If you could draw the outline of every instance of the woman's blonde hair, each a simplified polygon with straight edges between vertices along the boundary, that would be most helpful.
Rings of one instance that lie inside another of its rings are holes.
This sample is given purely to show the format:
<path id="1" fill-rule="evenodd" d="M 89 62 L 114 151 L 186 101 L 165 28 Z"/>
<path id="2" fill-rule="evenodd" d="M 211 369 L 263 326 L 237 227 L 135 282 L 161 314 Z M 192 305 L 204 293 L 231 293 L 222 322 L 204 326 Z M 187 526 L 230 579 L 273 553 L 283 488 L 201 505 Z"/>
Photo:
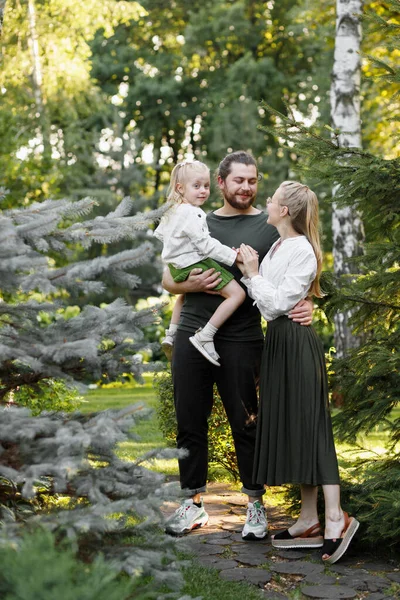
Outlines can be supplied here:
<path id="1" fill-rule="evenodd" d="M 167 201 L 173 203 L 181 203 L 184 199 L 184 195 L 177 188 L 178 184 L 180 184 L 184 187 L 191 173 L 195 171 L 205 171 L 210 172 L 209 168 L 202 162 L 195 160 L 193 161 L 185 161 L 177 164 L 172 170 L 170 182 L 167 192 Z"/>
<path id="2" fill-rule="evenodd" d="M 319 231 L 318 200 L 316 194 L 307 186 L 295 181 L 284 181 L 279 188 L 282 192 L 283 200 L 279 203 L 283 206 L 287 206 L 292 225 L 296 232 L 300 234 L 305 235 L 312 246 L 317 260 L 317 274 L 311 286 L 309 293 L 317 297 L 324 297 L 319 283 L 322 267 L 322 254 Z"/>

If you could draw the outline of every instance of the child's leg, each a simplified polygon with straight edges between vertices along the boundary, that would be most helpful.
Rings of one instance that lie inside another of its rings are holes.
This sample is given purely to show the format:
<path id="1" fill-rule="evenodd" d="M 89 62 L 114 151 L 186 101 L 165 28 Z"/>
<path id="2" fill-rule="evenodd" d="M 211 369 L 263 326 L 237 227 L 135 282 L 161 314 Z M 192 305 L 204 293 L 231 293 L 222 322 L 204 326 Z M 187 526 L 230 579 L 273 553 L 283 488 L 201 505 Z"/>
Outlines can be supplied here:
<path id="1" fill-rule="evenodd" d="M 242 287 L 234 279 L 220 290 L 220 293 L 225 299 L 218 307 L 209 321 L 217 329 L 221 327 L 225 322 L 245 300 L 246 294 Z"/>
<path id="2" fill-rule="evenodd" d="M 171 318 L 170 326 L 169 328 L 174 325 L 175 332 L 177 326 L 179 322 L 181 311 L 183 306 L 184 298 L 184 294 L 180 294 L 176 299 Z"/>
<path id="3" fill-rule="evenodd" d="M 172 350 L 173 348 L 175 335 L 177 330 L 179 321 L 184 299 L 184 295 L 179 295 L 176 300 L 173 310 L 169 327 L 165 330 L 165 338 L 161 341 L 161 345 L 164 352 L 169 360 L 173 359 L 172 358 Z"/>
<path id="4" fill-rule="evenodd" d="M 220 366 L 218 353 L 216 352 L 213 341 L 214 336 L 219 328 L 234 312 L 243 302 L 246 296 L 245 292 L 235 280 L 231 280 L 227 285 L 220 289 L 220 293 L 225 299 L 219 306 L 205 327 L 195 333 L 190 339 L 191 343 L 211 362 L 216 365 Z"/>

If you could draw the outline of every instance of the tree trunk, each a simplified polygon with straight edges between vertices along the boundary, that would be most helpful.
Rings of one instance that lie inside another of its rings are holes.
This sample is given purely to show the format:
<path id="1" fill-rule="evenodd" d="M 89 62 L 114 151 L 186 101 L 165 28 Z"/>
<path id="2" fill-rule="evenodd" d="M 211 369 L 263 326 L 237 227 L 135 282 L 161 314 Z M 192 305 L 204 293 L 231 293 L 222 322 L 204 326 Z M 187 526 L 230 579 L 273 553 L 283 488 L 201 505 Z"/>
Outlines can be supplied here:
<path id="1" fill-rule="evenodd" d="M 3 27 L 3 23 L 4 15 L 6 0 L 0 0 L 0 36 L 1 38 Z"/>
<path id="2" fill-rule="evenodd" d="M 360 89 L 361 69 L 360 51 L 361 37 L 361 25 L 359 16 L 362 11 L 362 0 L 337 0 L 337 15 L 334 60 L 331 89 L 331 112 L 332 126 L 341 132 L 339 138 L 341 147 L 354 147 L 361 148 Z M 354 272 L 349 259 L 362 253 L 362 245 L 364 238 L 363 226 L 361 216 L 357 209 L 351 206 L 339 207 L 334 201 L 332 217 L 334 272 L 337 277 Z M 353 336 L 348 324 L 352 312 L 339 312 L 335 318 L 335 346 L 338 359 L 345 356 L 348 350 L 358 346 L 358 339 Z M 338 188 L 333 189 L 333 198 Z"/>
<path id="3" fill-rule="evenodd" d="M 49 130 L 45 109 L 42 90 L 43 84 L 43 78 L 40 57 L 38 38 L 36 27 L 36 13 L 34 0 L 28 0 L 29 41 L 32 54 L 33 69 L 32 73 L 33 89 L 40 131 L 42 135 L 43 151 L 43 158 L 45 162 L 51 162 L 51 150 Z"/>

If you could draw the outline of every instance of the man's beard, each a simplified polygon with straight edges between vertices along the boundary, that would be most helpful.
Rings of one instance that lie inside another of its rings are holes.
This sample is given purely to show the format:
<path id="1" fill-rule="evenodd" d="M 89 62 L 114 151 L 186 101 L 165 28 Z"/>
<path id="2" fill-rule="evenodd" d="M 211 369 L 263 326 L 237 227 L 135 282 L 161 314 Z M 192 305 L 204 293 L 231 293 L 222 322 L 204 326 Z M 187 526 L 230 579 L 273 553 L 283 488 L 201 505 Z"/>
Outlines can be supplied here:
<path id="1" fill-rule="evenodd" d="M 247 209 L 254 203 L 256 196 L 254 195 L 250 195 L 245 198 L 239 198 L 234 194 L 229 193 L 225 187 L 224 192 L 224 197 L 229 205 L 236 209 L 243 210 Z"/>

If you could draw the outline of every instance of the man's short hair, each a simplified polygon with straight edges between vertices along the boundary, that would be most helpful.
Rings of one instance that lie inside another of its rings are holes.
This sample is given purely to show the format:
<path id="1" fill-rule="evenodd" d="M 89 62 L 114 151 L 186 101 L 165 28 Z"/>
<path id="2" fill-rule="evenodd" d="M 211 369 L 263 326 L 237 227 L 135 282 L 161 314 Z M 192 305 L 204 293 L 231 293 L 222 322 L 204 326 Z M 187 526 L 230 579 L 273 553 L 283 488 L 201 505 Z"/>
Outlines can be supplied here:
<path id="1" fill-rule="evenodd" d="M 256 167 L 257 173 L 258 175 L 258 170 L 256 161 L 252 155 L 247 152 L 243 151 L 236 151 L 225 156 L 225 157 L 220 163 L 217 170 L 217 177 L 220 177 L 224 182 L 231 171 L 231 165 L 234 163 L 238 163 L 250 166 L 252 165 Z"/>

